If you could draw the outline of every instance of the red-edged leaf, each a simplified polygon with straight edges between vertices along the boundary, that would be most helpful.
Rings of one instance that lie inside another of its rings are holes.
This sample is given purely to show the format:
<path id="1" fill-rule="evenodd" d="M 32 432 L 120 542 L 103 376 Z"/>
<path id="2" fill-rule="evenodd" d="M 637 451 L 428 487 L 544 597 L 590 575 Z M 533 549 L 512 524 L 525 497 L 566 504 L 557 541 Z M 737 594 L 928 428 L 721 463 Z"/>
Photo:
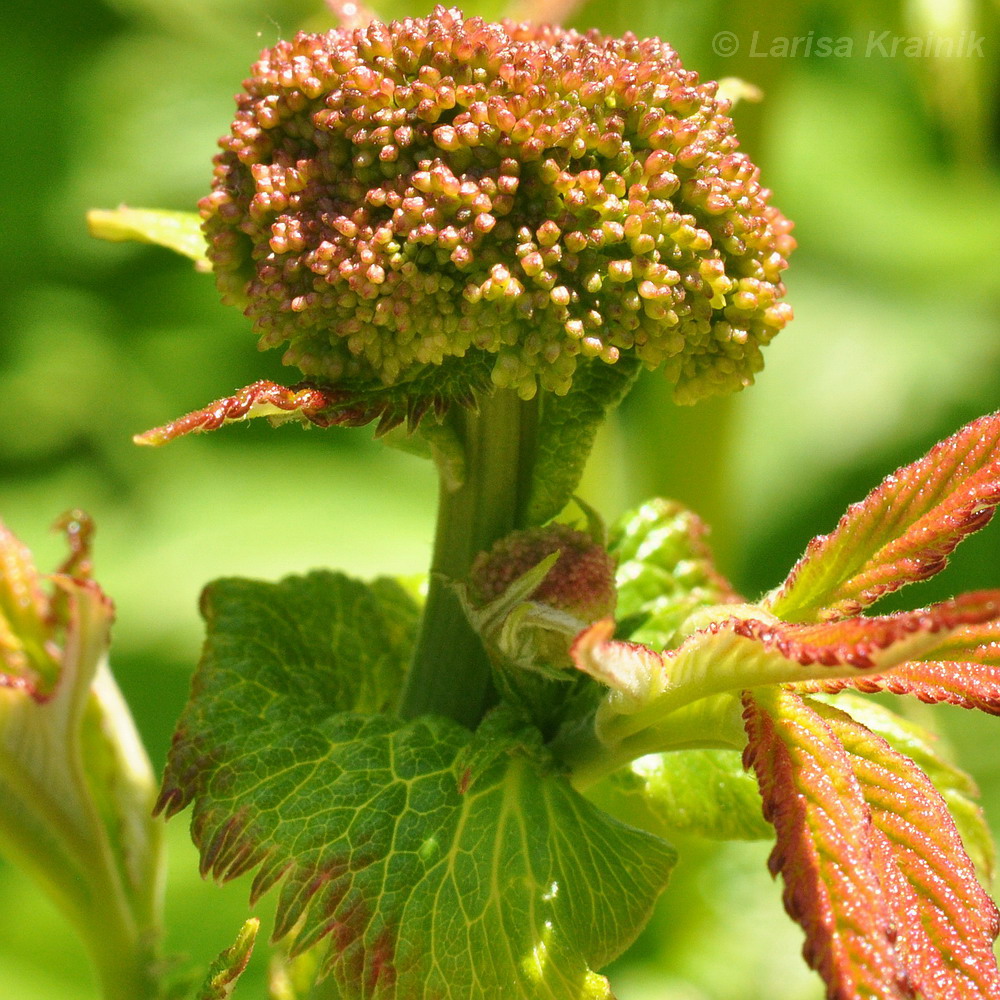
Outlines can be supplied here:
<path id="1" fill-rule="evenodd" d="M 925 774 L 881 738 L 834 707 L 805 700 L 786 688 L 748 695 L 746 719 L 749 742 L 745 759 L 758 775 L 766 815 L 776 827 L 777 843 L 770 864 L 785 880 L 785 906 L 806 932 L 805 958 L 825 979 L 829 1000 L 900 1000 L 917 996 L 939 1000 L 979 1000 L 1000 995 L 1000 976 L 991 946 L 1000 928 L 996 907 L 980 886 L 944 802 Z"/>
<path id="2" fill-rule="evenodd" d="M 603 740 L 612 744 L 662 720 L 665 715 L 690 702 L 713 695 L 767 685 L 814 681 L 825 691 L 829 683 L 864 672 L 881 675 L 898 664 L 938 655 L 956 630 L 1000 618 L 1000 592 L 986 591 L 967 595 L 912 612 L 810 624 L 790 624 L 770 618 L 762 609 L 751 606 L 721 605 L 705 611 L 705 623 L 676 648 L 660 654 L 636 643 L 611 640 L 613 625 L 609 620 L 597 622 L 578 635 L 570 651 L 576 667 L 612 689 L 598 711 L 596 722 Z"/>
<path id="3" fill-rule="evenodd" d="M 747 698 L 746 722 L 749 740 L 744 763 L 756 773 L 764 802 L 764 816 L 776 827 L 777 841 L 769 862 L 772 873 L 783 875 L 785 909 L 806 930 L 805 958 L 827 983 L 829 997 L 844 1000 L 864 997 L 900 1000 L 914 996 L 906 969 L 894 945 L 894 920 L 870 850 L 871 817 L 848 757 L 828 726 L 793 693 L 777 689 L 765 701 Z"/>
<path id="4" fill-rule="evenodd" d="M 903 585 L 932 576 L 944 567 L 948 556 L 965 536 L 988 523 L 1000 498 L 1000 413 L 975 420 L 930 450 L 923 458 L 891 474 L 863 500 L 851 506 L 832 533 L 814 538 L 783 584 L 765 599 L 765 606 L 783 620 L 800 621 L 841 618 L 855 613 Z"/>
<path id="5" fill-rule="evenodd" d="M 258 417 L 268 417 L 274 423 L 295 419 L 320 426 L 365 424 L 372 418 L 367 410 L 343 405 L 343 400 L 336 393 L 309 385 L 288 388 L 262 379 L 242 389 L 232 396 L 223 398 L 200 410 L 194 411 L 167 424 L 134 436 L 134 443 L 142 445 L 159 446 L 179 437 L 192 433 L 216 430 L 226 423 Z"/>
<path id="6" fill-rule="evenodd" d="M 35 567 L 30 551 L 0 522 L 0 687 L 26 691 L 40 701 L 49 695 L 59 676 L 59 658 L 53 643 L 54 631 L 68 627 L 70 616 L 68 589 L 60 583 L 71 578 L 80 584 L 90 577 L 92 565 L 90 553 L 93 525 L 88 515 L 77 509 L 61 515 L 53 527 L 65 533 L 70 552 L 51 579 L 57 584 L 50 596 L 43 587 L 44 578 Z"/>
<path id="7" fill-rule="evenodd" d="M 806 692 L 836 693 L 847 688 L 868 693 L 883 692 L 900 695 L 911 695 L 928 704 L 945 703 L 968 709 L 975 709 L 1000 716 L 1000 666 L 963 662 L 930 661 L 906 663 L 894 669 L 891 673 L 840 678 L 832 681 L 812 681 L 795 687 Z"/>
<path id="8" fill-rule="evenodd" d="M 807 682 L 796 687 L 800 690 L 835 693 L 848 687 L 868 693 L 884 692 L 911 695 L 927 703 L 946 703 L 969 709 L 977 709 L 992 714 L 1000 714 L 1000 621 L 994 620 L 960 626 L 932 651 L 933 659 L 904 663 L 885 674 L 869 674 Z M 966 595 L 970 601 L 982 596 L 989 601 L 1000 600 L 1000 592 L 993 591 L 978 595 Z"/>

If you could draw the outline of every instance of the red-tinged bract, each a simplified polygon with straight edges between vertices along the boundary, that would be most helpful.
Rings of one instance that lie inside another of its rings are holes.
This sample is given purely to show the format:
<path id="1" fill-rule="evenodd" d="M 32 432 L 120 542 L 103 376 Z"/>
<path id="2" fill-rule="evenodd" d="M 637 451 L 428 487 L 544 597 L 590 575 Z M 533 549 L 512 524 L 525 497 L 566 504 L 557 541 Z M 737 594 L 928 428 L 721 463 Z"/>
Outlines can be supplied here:
<path id="1" fill-rule="evenodd" d="M 566 394 L 580 363 L 612 363 L 629 352 L 651 367 L 664 365 L 681 403 L 742 388 L 763 365 L 760 350 L 791 318 L 780 277 L 793 247 L 789 223 L 770 202 L 753 163 L 738 151 L 727 104 L 659 39 L 611 38 L 548 26 L 489 22 L 438 6 L 429 17 L 294 37 L 263 53 L 237 99 L 238 113 L 216 159 L 213 192 L 200 203 L 213 266 L 224 297 L 244 303 L 264 348 L 287 344 L 284 360 L 314 379 L 369 392 L 391 388 L 404 396 L 412 379 L 447 403 L 496 384 L 530 398 L 539 388 Z M 439 370 L 441 385 L 427 386 L 427 369 Z"/>

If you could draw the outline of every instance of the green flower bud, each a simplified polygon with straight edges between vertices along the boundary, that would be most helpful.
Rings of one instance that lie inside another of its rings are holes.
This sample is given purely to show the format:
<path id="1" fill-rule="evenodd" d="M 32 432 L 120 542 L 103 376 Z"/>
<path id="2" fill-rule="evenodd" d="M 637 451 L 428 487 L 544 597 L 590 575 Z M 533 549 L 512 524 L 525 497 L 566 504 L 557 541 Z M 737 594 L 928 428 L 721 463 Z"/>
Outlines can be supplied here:
<path id="1" fill-rule="evenodd" d="M 429 17 L 298 36 L 263 53 L 237 99 L 237 115 L 216 159 L 213 192 L 200 203 L 211 261 L 224 297 L 243 303 L 264 348 L 287 344 L 284 359 L 308 376 L 363 393 L 391 390 L 411 407 L 468 400 L 491 383 L 530 399 L 539 388 L 565 395 L 581 363 L 612 363 L 628 352 L 652 368 L 663 364 L 681 402 L 742 388 L 762 366 L 760 350 L 790 319 L 780 275 L 795 242 L 748 157 L 738 152 L 727 102 L 716 97 L 716 83 L 699 83 L 666 43 L 507 22 L 497 25 L 438 6 Z"/>

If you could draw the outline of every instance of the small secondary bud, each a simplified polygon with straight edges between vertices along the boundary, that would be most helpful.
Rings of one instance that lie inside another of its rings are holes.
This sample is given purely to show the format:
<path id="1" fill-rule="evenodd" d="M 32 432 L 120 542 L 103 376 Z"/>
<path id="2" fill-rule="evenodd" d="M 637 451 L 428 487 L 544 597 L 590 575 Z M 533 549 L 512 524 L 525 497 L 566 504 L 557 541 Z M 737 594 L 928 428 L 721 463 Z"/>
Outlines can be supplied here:
<path id="1" fill-rule="evenodd" d="M 470 572 L 468 600 L 475 607 L 482 607 L 499 597 L 520 577 L 556 551 L 560 556 L 532 595 L 531 600 L 570 614 L 585 624 L 613 614 L 616 605 L 615 560 L 588 535 L 565 524 L 552 524 L 547 526 L 515 532 L 497 542 L 490 550 L 477 555 Z"/>

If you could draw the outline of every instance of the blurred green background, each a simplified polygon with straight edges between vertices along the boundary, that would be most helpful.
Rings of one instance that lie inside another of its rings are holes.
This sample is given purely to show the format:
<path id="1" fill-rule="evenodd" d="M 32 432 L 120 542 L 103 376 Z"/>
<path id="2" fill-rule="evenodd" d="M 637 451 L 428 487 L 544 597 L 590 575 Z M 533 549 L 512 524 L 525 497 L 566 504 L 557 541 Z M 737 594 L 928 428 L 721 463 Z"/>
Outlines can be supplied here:
<path id="1" fill-rule="evenodd" d="M 261 377 L 294 380 L 274 356 L 258 355 L 245 319 L 218 304 L 212 282 L 164 250 L 91 241 L 82 220 L 87 208 L 117 205 L 190 209 L 207 188 L 215 139 L 228 128 L 233 95 L 259 49 L 298 28 L 332 24 L 318 0 L 7 0 L 0 10 L 7 144 L 0 203 L 5 247 L 0 319 L 0 515 L 49 568 L 61 558 L 61 543 L 48 528 L 60 511 L 80 505 L 97 519 L 97 575 L 118 606 L 113 665 L 159 769 L 199 651 L 197 595 L 204 582 L 221 575 L 277 576 L 332 565 L 359 575 L 422 572 L 428 559 L 436 484 L 429 466 L 373 442 L 370 432 L 239 427 L 158 450 L 136 450 L 129 437 Z M 994 0 L 796 3 L 711 0 L 595 0 L 576 9 L 570 24 L 664 36 L 705 77 L 737 75 L 763 87 L 765 102 L 736 108 L 737 127 L 801 241 L 787 279 L 797 319 L 766 351 L 767 368 L 753 389 L 731 400 L 678 411 L 655 374 L 641 384 L 599 442 L 580 493 L 609 518 L 653 493 L 677 496 L 711 520 L 721 567 L 750 598 L 779 581 L 805 544 L 885 475 L 970 418 L 1000 406 L 1000 175 L 998 171 L 1000 10 Z M 620 1000 L 818 1000 L 823 990 L 799 959 L 800 933 L 782 915 L 779 889 L 763 870 L 768 845 L 684 843 L 682 865 L 652 925 L 615 971 Z M 27 880 L 0 860 L 0 998 L 96 997 L 85 956 L 58 914 Z M 182 818 L 170 824 L 169 951 L 202 966 L 231 940 L 243 916 L 246 884 L 218 888 L 200 881 Z M 941 709 L 932 718 L 979 781 L 994 829 L 1000 829 L 1000 721 Z M 963 545 L 943 577 L 905 592 L 895 606 L 915 606 L 965 589 L 1000 584 L 1000 526 Z M 949 58 L 888 52 L 894 38 L 956 39 L 960 54 Z M 257 958 L 239 995 L 263 998 L 263 960 Z M 377 5 L 385 16 L 424 13 L 427 7 L 394 0 Z M 468 13 L 499 14 L 503 6 L 493 0 L 467 4 Z M 840 55 L 818 55 L 822 35 L 840 41 Z M 738 53 L 716 53 L 735 37 Z"/>

